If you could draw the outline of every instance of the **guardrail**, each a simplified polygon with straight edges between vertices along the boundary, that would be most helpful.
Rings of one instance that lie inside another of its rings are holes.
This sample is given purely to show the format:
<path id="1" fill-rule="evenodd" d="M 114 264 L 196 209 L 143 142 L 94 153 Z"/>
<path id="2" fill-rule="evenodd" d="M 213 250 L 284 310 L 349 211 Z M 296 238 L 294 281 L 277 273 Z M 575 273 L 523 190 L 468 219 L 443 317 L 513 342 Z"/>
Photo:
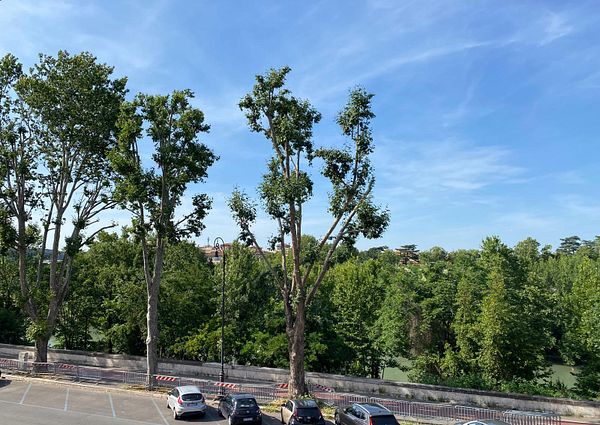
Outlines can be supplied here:
<path id="1" fill-rule="evenodd" d="M 336 393 L 332 388 L 308 384 L 315 398 L 330 406 L 339 407 L 358 402 L 373 402 L 383 405 L 396 415 L 406 419 L 419 422 L 423 420 L 452 421 L 469 421 L 479 419 L 499 419 L 511 425 L 561 425 L 561 417 L 555 414 L 539 412 L 504 411 L 466 406 L 423 402 L 369 396 L 347 393 Z M 0 358 L 0 368 L 26 373 L 63 376 L 79 381 L 106 382 L 116 382 L 131 385 L 145 386 L 148 381 L 148 375 L 143 373 L 58 363 L 24 362 L 12 359 Z M 287 398 L 287 386 L 283 384 L 270 385 L 264 384 L 245 384 L 223 383 L 210 380 L 162 375 L 153 375 L 153 385 L 161 387 L 170 387 L 182 385 L 197 385 L 205 395 L 215 396 L 227 392 L 252 394 L 261 403 Z"/>

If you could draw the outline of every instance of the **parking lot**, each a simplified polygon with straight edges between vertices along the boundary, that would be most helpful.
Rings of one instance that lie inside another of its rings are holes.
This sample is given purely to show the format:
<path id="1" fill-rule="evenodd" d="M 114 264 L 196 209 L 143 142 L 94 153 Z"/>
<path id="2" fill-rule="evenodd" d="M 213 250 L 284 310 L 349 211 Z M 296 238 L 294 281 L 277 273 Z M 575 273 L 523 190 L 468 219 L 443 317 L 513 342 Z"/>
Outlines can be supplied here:
<path id="1" fill-rule="evenodd" d="M 160 396 L 102 387 L 92 387 L 17 378 L 9 376 L 0 380 L 0 423 L 15 425 L 47 424 L 80 425 L 99 425 L 123 423 L 151 424 L 158 425 L 173 424 L 183 422 L 174 420 L 170 410 L 166 408 L 166 395 Z M 205 417 L 193 417 L 182 419 L 189 422 L 204 422 L 216 425 L 224 425 L 228 422 L 219 417 L 214 407 L 210 407 Z M 279 420 L 264 413 L 263 424 L 271 425 L 280 424 Z"/>

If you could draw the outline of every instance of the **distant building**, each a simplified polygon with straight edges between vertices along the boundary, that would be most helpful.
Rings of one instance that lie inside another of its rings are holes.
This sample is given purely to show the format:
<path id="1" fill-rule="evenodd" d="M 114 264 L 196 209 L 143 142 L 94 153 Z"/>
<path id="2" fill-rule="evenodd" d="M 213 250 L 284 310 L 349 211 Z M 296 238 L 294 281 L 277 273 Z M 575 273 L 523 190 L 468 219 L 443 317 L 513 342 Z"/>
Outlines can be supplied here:
<path id="1" fill-rule="evenodd" d="M 222 248 L 217 249 L 212 245 L 206 245 L 198 247 L 202 253 L 203 252 L 206 257 L 214 263 L 220 263 L 223 254 L 223 250 L 227 251 L 231 248 L 232 244 L 230 243 L 225 243 Z"/>

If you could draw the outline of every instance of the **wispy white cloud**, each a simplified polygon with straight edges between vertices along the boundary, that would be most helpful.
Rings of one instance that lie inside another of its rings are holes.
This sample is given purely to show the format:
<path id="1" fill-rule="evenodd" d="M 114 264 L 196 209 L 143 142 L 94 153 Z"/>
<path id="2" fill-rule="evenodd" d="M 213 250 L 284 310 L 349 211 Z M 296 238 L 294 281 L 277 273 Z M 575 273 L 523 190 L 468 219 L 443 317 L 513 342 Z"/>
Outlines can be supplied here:
<path id="1" fill-rule="evenodd" d="M 565 184 L 576 185 L 580 185 L 584 184 L 588 181 L 581 171 L 577 170 L 571 170 L 569 171 L 561 172 L 554 175 L 555 179 L 560 183 Z"/>
<path id="2" fill-rule="evenodd" d="M 145 2 L 144 7 L 135 7 L 136 19 L 132 20 L 127 9 L 127 4 L 120 4 L 116 11 L 97 3 L 57 0 L 38 2 L 27 0 L 6 0 L 0 3 L 0 25 L 3 29 L 3 36 L 0 40 L 0 51 L 17 53 L 24 61 L 28 62 L 35 59 L 38 53 L 55 54 L 57 50 L 64 49 L 76 53 L 83 50 L 90 51 L 104 61 L 116 66 L 120 72 L 130 75 L 141 70 L 146 70 L 157 63 L 163 52 L 160 32 L 161 14 L 166 4 L 164 0 L 151 1 Z M 101 32 L 91 29 L 99 24 L 106 30 Z"/>
<path id="3" fill-rule="evenodd" d="M 400 150 L 388 141 L 385 145 L 378 148 L 379 152 L 376 156 L 377 162 L 375 166 L 384 173 L 385 179 L 382 183 L 389 192 L 407 191 L 425 196 L 434 196 L 441 191 L 450 192 L 465 192 L 474 191 L 496 183 L 504 183 L 521 174 L 524 170 L 509 163 L 510 153 L 508 149 L 497 146 L 477 146 L 454 140 L 447 140 L 436 143 L 403 143 L 404 148 Z"/>
<path id="4" fill-rule="evenodd" d="M 565 210 L 569 214 L 578 218 L 587 220 L 592 219 L 597 221 L 600 216 L 600 204 L 594 199 L 585 198 L 584 196 L 576 194 L 569 194 L 567 195 L 561 195 L 557 197 L 557 201 L 561 209 Z"/>
<path id="5" fill-rule="evenodd" d="M 494 223 L 503 229 L 510 229 L 514 232 L 515 230 L 522 235 L 528 235 L 535 231 L 546 230 L 555 227 L 557 223 L 556 218 L 530 211 L 509 211 L 501 214 L 494 219 Z"/>
<path id="6" fill-rule="evenodd" d="M 569 22 L 566 16 L 562 14 L 548 11 L 542 19 L 543 36 L 539 43 L 541 45 L 552 43 L 552 42 L 568 35 L 574 31 L 574 27 Z"/>

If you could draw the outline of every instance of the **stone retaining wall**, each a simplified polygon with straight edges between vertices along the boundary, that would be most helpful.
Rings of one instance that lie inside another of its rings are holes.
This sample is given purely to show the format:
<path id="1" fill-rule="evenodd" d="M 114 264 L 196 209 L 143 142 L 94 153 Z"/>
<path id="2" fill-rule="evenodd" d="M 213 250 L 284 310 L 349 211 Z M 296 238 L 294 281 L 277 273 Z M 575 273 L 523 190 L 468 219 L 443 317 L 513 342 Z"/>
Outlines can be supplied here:
<path id="1" fill-rule="evenodd" d="M 339 392 L 352 392 L 383 397 L 390 397 L 478 406 L 496 409 L 512 409 L 524 411 L 542 411 L 555 413 L 566 416 L 600 417 L 600 402 L 582 401 L 474 390 L 467 390 L 437 386 L 318 373 L 307 372 L 306 377 L 308 382 L 334 388 Z M 146 357 L 52 349 L 48 349 L 48 361 L 81 365 L 124 369 L 132 371 L 146 371 Z M 218 378 L 221 364 L 162 359 L 159 362 L 159 372 L 166 375 L 181 376 Z M 278 383 L 288 382 L 288 370 L 281 369 L 247 366 L 233 366 L 225 365 L 225 372 L 228 380 L 258 381 Z M 34 354 L 34 347 L 0 344 L 0 357 L 16 358 L 20 352 L 29 352 L 32 359 Z"/>

